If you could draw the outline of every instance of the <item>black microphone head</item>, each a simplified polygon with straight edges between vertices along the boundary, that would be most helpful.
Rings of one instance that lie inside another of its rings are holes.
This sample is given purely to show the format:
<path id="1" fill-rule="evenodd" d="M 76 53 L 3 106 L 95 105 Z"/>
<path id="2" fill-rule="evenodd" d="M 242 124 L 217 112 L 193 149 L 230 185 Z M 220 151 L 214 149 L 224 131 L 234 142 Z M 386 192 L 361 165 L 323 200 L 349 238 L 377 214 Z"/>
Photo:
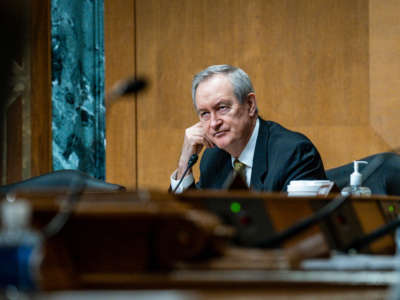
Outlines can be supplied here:
<path id="1" fill-rule="evenodd" d="M 146 88 L 148 83 L 147 80 L 146 80 L 142 78 L 134 78 L 127 80 L 121 87 L 121 88 L 120 92 L 121 96 L 126 95 L 133 93 L 136 93 Z"/>
<path id="2" fill-rule="evenodd" d="M 117 82 L 112 88 L 111 91 L 107 94 L 106 98 L 106 102 L 109 103 L 123 96 L 136 93 L 143 90 L 147 87 L 148 83 L 147 79 L 141 78 L 137 78 L 133 77 L 128 79 Z"/>

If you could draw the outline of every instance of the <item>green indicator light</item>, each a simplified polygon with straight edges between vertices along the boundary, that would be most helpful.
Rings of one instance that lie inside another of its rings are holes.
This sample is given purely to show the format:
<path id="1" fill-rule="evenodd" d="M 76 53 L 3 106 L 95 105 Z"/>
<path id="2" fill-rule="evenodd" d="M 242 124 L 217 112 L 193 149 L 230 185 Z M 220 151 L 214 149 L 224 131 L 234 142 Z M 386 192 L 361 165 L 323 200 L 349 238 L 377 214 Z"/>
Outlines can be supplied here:
<path id="1" fill-rule="evenodd" d="M 239 213 L 241 209 L 241 207 L 240 203 L 237 202 L 233 202 L 233 204 L 232 202 L 230 208 L 233 213 Z"/>
<path id="2" fill-rule="evenodd" d="M 392 205 L 391 204 L 388 208 L 389 212 L 393 212 L 394 210 L 394 206 Z"/>

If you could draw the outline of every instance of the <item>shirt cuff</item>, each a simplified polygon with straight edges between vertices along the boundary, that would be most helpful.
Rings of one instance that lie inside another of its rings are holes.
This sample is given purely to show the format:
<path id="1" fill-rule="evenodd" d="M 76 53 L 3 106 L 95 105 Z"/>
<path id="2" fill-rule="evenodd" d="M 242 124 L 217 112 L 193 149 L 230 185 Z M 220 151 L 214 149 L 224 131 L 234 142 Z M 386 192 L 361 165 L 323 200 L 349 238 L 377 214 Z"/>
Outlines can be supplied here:
<path id="1" fill-rule="evenodd" d="M 191 172 L 190 174 L 185 176 L 182 182 L 175 193 L 177 194 L 181 193 L 191 186 L 195 180 Z M 180 180 L 178 180 L 176 179 L 177 171 L 176 169 L 171 176 L 170 178 L 171 186 L 172 191 L 174 191 Z"/>

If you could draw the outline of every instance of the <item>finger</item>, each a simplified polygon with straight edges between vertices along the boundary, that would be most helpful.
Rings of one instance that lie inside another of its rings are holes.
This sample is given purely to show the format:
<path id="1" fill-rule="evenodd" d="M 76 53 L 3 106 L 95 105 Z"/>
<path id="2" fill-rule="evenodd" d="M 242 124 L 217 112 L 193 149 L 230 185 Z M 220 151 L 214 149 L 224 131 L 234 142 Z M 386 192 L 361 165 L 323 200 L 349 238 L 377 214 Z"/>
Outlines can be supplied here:
<path id="1" fill-rule="evenodd" d="M 210 147 L 211 148 L 215 147 L 215 145 L 211 138 L 207 135 L 205 133 L 204 137 L 207 141 L 209 143 Z"/>
<path id="2" fill-rule="evenodd" d="M 209 139 L 205 136 L 203 139 L 203 141 L 204 145 L 208 148 L 213 148 L 214 146 L 214 145 L 210 139 Z"/>

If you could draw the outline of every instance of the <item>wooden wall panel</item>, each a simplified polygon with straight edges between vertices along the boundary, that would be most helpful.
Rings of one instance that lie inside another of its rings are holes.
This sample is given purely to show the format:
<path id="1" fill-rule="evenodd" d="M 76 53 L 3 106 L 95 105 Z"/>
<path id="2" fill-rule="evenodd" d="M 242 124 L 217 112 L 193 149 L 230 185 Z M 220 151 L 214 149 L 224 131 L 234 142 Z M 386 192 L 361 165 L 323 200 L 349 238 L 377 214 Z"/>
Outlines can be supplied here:
<path id="1" fill-rule="evenodd" d="M 400 120 L 399 116 L 400 106 L 400 24 L 398 16 L 400 15 L 400 1 L 396 0 L 388 0 L 384 1 L 374 0 L 370 0 L 370 104 L 370 123 L 373 131 L 383 139 L 388 145 L 389 150 L 395 148 L 399 149 L 400 145 Z"/>
<path id="2" fill-rule="evenodd" d="M 16 182 L 22 180 L 22 98 L 20 97 L 13 101 L 7 109 L 7 126 L 6 124 L 7 132 L 6 145 L 7 153 L 6 166 L 7 164 L 6 181 L 7 184 Z"/>
<path id="3" fill-rule="evenodd" d="M 242 67 L 252 78 L 256 91 L 260 114 L 265 118 L 277 121 L 294 130 L 301 130 L 317 144 L 327 166 L 348 161 L 355 150 L 350 150 L 346 139 L 354 140 L 356 131 L 348 130 L 362 128 L 361 135 L 369 132 L 368 47 L 368 2 L 364 0 L 348 1 L 344 0 L 268 1 L 259 0 L 251 1 L 157 1 L 137 0 L 137 71 L 148 75 L 153 81 L 152 88 L 138 99 L 138 187 L 167 188 L 170 172 L 175 168 L 181 146 L 184 129 L 197 121 L 190 98 L 190 86 L 192 75 L 210 64 L 228 63 Z M 327 143 L 338 128 L 340 132 L 331 143 Z M 365 148 L 356 148 L 357 155 L 362 155 Z"/>
<path id="4" fill-rule="evenodd" d="M 52 171 L 51 118 L 51 58 L 50 37 L 51 33 L 50 28 L 50 0 L 43 1 L 31 1 L 32 14 L 31 29 L 31 176 L 35 176 Z"/>
<path id="5" fill-rule="evenodd" d="M 261 115 L 268 119 L 274 120 L 291 129 L 303 132 L 314 142 L 320 151 L 327 168 L 350 162 L 353 153 L 356 158 L 365 153 L 364 144 L 348 146 L 347 140 L 355 140 L 360 131 L 355 129 L 361 128 L 361 134 L 364 138 L 368 132 L 369 112 L 368 100 L 369 96 L 368 83 L 368 2 L 363 0 L 357 1 L 316 1 L 289 1 L 285 3 L 274 1 L 275 5 L 271 7 L 272 1 L 260 2 L 253 10 L 259 12 L 260 17 L 256 23 L 256 29 L 249 32 L 254 41 L 257 37 L 254 32 L 262 32 L 261 42 L 257 42 L 257 48 L 265 49 L 265 52 L 259 51 L 255 55 L 262 58 L 261 69 L 254 80 L 258 96 Z M 257 79 L 264 74 L 262 82 Z M 271 27 L 274 30 L 264 30 Z"/>
<path id="6" fill-rule="evenodd" d="M 398 128 L 395 92 L 399 88 L 397 76 L 386 80 L 391 75 L 384 71 L 391 61 L 385 59 L 387 53 L 395 62 L 391 69 L 393 74 L 397 74 L 395 68 L 400 61 L 395 46 L 399 38 L 395 17 L 399 9 L 396 1 L 362 0 L 267 0 L 216 0 L 189 1 L 185 0 L 135 0 L 135 14 L 129 9 L 130 1 L 125 0 L 125 10 L 120 11 L 119 19 L 127 25 L 133 17 L 137 26 L 129 32 L 135 35 L 134 49 L 117 47 L 119 38 L 127 41 L 128 29 L 108 31 L 109 43 L 114 51 L 105 55 L 108 61 L 111 54 L 128 61 L 134 56 L 137 74 L 147 76 L 151 81 L 151 87 L 137 98 L 136 157 L 127 163 L 135 166 L 137 187 L 144 188 L 166 189 L 169 183 L 169 176 L 176 167 L 185 128 L 198 121 L 191 102 L 191 80 L 193 75 L 208 65 L 226 63 L 242 67 L 251 77 L 255 86 L 260 114 L 264 118 L 276 121 L 291 129 L 303 132 L 315 143 L 322 155 L 326 168 L 335 167 L 367 155 L 387 150 L 399 144 L 394 128 Z M 119 143 L 113 143 L 109 132 L 107 147 L 126 147 Z M 124 132 L 124 139 L 130 139 L 133 134 Z M 128 180 L 117 175 L 114 181 Z M 106 18 L 111 18 L 106 5 Z M 111 150 L 107 148 L 108 157 Z M 390 97 L 386 97 L 389 89 Z M 110 156 L 116 157 L 116 152 Z"/>
<path id="7" fill-rule="evenodd" d="M 122 101 L 116 102 L 107 108 L 106 125 L 106 179 L 110 182 L 115 182 L 132 189 L 137 187 L 136 174 L 136 104 L 134 96 L 128 96 Z M 134 0 L 105 0 L 105 22 L 104 26 L 105 38 L 105 68 L 106 72 L 105 81 L 105 86 L 106 92 L 110 90 L 114 84 L 118 81 L 134 75 L 135 73 L 135 21 Z"/>

